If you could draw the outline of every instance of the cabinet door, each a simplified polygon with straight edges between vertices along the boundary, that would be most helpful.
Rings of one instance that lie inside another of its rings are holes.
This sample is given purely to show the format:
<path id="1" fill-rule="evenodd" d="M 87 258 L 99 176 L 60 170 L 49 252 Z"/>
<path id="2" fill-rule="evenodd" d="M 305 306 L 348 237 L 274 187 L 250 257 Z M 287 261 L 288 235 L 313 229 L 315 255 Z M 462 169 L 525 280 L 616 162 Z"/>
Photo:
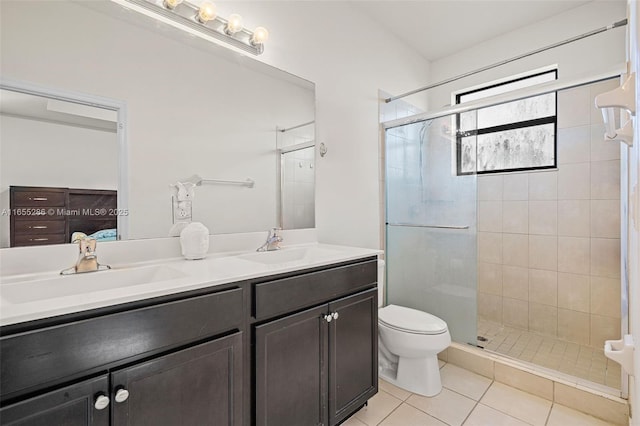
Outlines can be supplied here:
<path id="1" fill-rule="evenodd" d="M 327 424 L 326 389 L 326 372 L 327 324 L 324 316 L 327 312 L 327 304 L 295 314 L 255 327 L 255 360 L 256 364 L 255 379 L 256 426 L 314 426 Z"/>
<path id="2" fill-rule="evenodd" d="M 329 406 L 330 424 L 335 425 L 351 414 L 362 405 L 371 397 L 377 393 L 378 385 L 377 355 L 378 350 L 377 311 L 377 288 L 335 301 L 329 304 L 329 312 L 339 314 L 329 325 Z"/>
<path id="3" fill-rule="evenodd" d="M 118 426 L 127 425 L 180 426 L 205 426 L 242 425 L 242 332 L 231 335 L 150 360 L 112 373 L 112 407 L 113 425 Z M 129 392 L 126 399 L 122 390 Z"/>
<path id="4" fill-rule="evenodd" d="M 102 406 L 100 410 L 95 407 L 96 399 L 102 395 L 101 402 L 108 400 L 108 376 L 104 375 L 99 377 L 69 386 L 1 408 L 0 413 L 0 424 L 8 426 L 49 426 L 53 425 L 60 426 L 109 426 L 109 407 Z"/>

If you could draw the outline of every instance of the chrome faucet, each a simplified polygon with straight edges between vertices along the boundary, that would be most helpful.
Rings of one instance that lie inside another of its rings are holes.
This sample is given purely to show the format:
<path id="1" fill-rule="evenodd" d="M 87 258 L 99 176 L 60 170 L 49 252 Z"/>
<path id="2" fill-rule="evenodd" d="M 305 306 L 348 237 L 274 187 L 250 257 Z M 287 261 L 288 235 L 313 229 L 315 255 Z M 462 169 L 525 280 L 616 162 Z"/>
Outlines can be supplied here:
<path id="1" fill-rule="evenodd" d="M 267 239 L 265 243 L 257 249 L 258 252 L 271 251 L 279 250 L 281 248 L 279 245 L 284 239 L 278 234 L 279 228 L 271 228 Z"/>
<path id="2" fill-rule="evenodd" d="M 97 241 L 93 238 L 85 237 L 74 241 L 78 243 L 79 247 L 79 256 L 75 266 L 65 269 L 60 272 L 61 275 L 67 275 L 81 273 L 92 272 L 111 269 L 109 265 L 102 265 L 98 263 L 96 252 Z"/>

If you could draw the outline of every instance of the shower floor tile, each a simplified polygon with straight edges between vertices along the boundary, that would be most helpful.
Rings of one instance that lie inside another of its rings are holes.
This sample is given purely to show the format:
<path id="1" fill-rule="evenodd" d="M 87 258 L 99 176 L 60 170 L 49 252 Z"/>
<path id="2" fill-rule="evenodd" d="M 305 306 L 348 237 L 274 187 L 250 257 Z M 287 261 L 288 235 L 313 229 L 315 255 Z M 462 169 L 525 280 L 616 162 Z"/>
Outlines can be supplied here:
<path id="1" fill-rule="evenodd" d="M 487 350 L 516 359 L 535 364 L 602 385 L 619 390 L 621 386 L 621 374 L 620 365 L 606 358 L 602 349 L 585 346 L 513 328 L 485 320 L 479 319 L 478 324 L 478 335 L 485 339 L 479 339 L 477 344 Z"/>

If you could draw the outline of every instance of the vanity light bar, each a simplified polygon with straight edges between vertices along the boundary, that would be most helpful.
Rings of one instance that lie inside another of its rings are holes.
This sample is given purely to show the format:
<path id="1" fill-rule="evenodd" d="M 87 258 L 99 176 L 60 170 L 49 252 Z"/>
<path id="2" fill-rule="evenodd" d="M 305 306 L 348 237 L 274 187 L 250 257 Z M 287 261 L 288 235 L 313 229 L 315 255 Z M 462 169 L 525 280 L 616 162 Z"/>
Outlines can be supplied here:
<path id="1" fill-rule="evenodd" d="M 159 15 L 185 27 L 226 43 L 255 55 L 261 55 L 264 50 L 264 44 L 268 38 L 268 31 L 262 27 L 257 27 L 253 32 L 242 27 L 240 15 L 233 14 L 227 19 L 217 16 L 214 4 L 203 0 L 201 7 L 184 0 L 125 0 L 124 2 L 139 6 L 154 14 Z"/>

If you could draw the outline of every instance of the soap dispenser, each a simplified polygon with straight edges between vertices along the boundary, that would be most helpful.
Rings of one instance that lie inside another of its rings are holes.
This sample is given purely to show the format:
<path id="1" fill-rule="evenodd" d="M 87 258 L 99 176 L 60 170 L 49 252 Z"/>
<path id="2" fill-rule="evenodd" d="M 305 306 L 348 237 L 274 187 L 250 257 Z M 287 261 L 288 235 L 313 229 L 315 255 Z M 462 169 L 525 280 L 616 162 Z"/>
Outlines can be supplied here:
<path id="1" fill-rule="evenodd" d="M 182 249 L 182 255 L 189 260 L 196 260 L 205 258 L 208 252 L 209 246 L 209 229 L 200 222 L 192 222 L 183 229 L 180 234 L 180 241 Z"/>

